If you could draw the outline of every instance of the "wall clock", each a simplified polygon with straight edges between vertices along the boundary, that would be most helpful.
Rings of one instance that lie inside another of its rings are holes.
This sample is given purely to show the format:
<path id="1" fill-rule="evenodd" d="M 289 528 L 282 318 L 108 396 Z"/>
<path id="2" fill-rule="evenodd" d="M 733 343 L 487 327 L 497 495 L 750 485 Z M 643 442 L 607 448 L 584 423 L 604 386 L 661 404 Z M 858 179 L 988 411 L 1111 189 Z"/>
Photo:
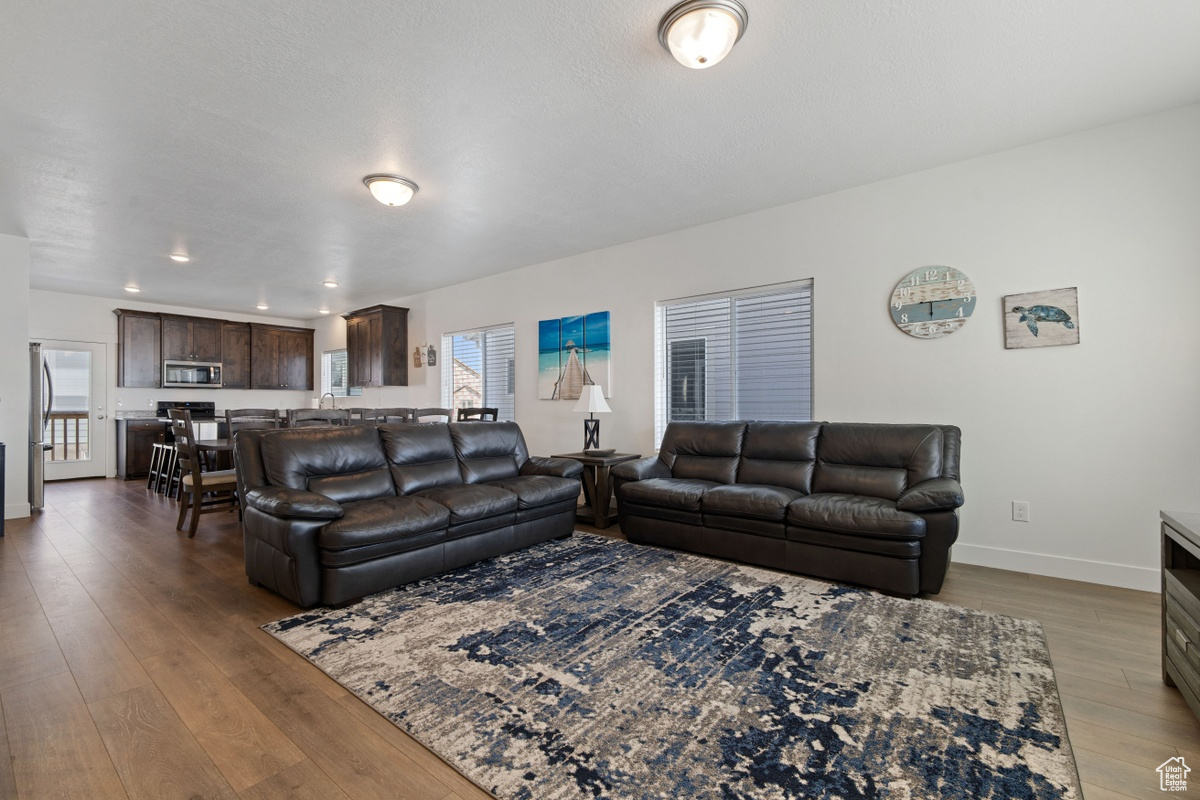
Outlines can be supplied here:
<path id="1" fill-rule="evenodd" d="M 938 338 L 954 332 L 963 326 L 977 305 L 975 289 L 969 277 L 959 270 L 944 266 L 928 266 L 916 269 L 899 282 L 891 296 L 890 309 L 894 323 L 904 332 L 918 338 Z"/>

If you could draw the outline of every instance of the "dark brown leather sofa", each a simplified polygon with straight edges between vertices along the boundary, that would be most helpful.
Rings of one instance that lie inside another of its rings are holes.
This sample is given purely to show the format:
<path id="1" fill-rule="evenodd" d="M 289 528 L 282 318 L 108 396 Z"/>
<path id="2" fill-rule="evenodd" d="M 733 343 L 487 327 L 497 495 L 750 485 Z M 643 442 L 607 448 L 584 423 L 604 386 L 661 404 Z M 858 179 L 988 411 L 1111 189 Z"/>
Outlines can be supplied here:
<path id="1" fill-rule="evenodd" d="M 869 586 L 898 594 L 937 593 L 941 588 L 958 530 L 957 508 L 964 504 L 959 472 L 960 429 L 945 425 L 738 421 L 669 423 L 658 455 L 613 467 L 621 529 L 629 540 L 696 552 L 777 569 Z"/>
<path id="2" fill-rule="evenodd" d="M 234 449 L 244 513 L 245 568 L 251 583 L 272 589 L 301 606 L 346 604 L 369 594 L 573 532 L 582 464 L 568 459 L 530 458 L 520 428 L 514 423 L 395 424 L 279 430 L 248 430 L 237 433 Z"/>

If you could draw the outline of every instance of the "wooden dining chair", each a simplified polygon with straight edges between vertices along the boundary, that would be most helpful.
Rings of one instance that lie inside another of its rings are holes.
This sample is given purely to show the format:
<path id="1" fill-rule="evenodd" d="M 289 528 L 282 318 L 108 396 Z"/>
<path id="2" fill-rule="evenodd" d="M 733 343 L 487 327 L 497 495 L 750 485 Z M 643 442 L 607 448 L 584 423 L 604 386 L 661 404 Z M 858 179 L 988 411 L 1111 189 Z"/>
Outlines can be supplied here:
<path id="1" fill-rule="evenodd" d="M 402 423 L 413 422 L 416 409 L 400 407 L 393 408 L 361 409 L 363 424 L 369 424 Z"/>
<path id="2" fill-rule="evenodd" d="M 468 407 L 457 409 L 457 421 L 497 421 L 498 417 L 498 408 Z"/>
<path id="3" fill-rule="evenodd" d="M 278 409 L 257 409 L 250 408 L 246 409 L 226 409 L 227 436 L 232 440 L 237 431 L 248 429 L 272 429 L 281 427 L 281 419 Z"/>
<path id="4" fill-rule="evenodd" d="M 188 510 L 193 511 L 187 535 L 194 539 L 201 514 L 233 509 L 236 501 L 236 470 L 203 471 L 190 411 L 172 408 L 168 412 L 181 474 L 179 485 L 179 516 L 176 530 L 182 530 Z"/>
<path id="5" fill-rule="evenodd" d="M 451 409 L 441 408 L 418 408 L 413 411 L 414 416 L 413 421 L 418 422 L 449 422 L 454 418 Z"/>
<path id="6" fill-rule="evenodd" d="M 288 409 L 287 414 L 287 424 L 289 428 L 340 426 L 350 425 L 350 409 Z"/>

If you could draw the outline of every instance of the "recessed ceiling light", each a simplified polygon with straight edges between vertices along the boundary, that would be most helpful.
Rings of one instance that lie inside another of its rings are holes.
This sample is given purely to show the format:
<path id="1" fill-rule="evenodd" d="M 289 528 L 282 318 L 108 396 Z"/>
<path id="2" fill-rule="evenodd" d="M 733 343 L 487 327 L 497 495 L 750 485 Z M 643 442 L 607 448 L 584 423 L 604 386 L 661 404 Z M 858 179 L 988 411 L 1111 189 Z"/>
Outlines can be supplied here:
<path id="1" fill-rule="evenodd" d="M 178 253 L 174 253 L 169 256 L 169 258 L 177 262 L 184 263 L 190 261 L 190 257 L 184 254 Z"/>
<path id="2" fill-rule="evenodd" d="M 319 309 L 319 313 L 325 315 L 329 314 L 331 312 L 327 309 Z"/>
<path id="3" fill-rule="evenodd" d="M 256 305 L 257 310 L 268 310 L 269 306 L 265 303 L 261 303 Z"/>
<path id="4" fill-rule="evenodd" d="M 399 176 L 387 174 L 374 174 L 364 177 L 363 181 L 375 198 L 381 203 L 388 206 L 401 206 L 409 202 L 418 190 L 418 186 L 413 181 Z"/>
<path id="5" fill-rule="evenodd" d="M 705 69 L 713 66 L 725 58 L 743 34 L 748 23 L 748 12 L 738 0 L 685 0 L 672 8 L 660 21 L 658 32 L 659 41 L 681 65 L 694 69 Z"/>
<path id="6" fill-rule="evenodd" d="M 323 282 L 323 286 L 330 288 L 334 288 L 338 287 L 338 283 L 333 280 L 327 280 Z"/>
<path id="7" fill-rule="evenodd" d="M 137 293 L 141 291 L 139 287 L 133 286 L 132 285 L 124 287 L 126 292 Z"/>

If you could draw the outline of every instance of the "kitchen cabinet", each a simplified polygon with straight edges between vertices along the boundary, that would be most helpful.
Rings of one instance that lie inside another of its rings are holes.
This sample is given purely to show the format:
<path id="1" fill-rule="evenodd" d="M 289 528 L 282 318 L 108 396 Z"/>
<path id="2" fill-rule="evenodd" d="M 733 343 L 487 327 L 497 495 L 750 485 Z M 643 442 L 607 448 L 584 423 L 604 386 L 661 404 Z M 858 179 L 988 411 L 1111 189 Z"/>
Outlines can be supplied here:
<path id="1" fill-rule="evenodd" d="M 251 330 L 251 354 L 250 359 L 251 389 L 278 389 L 313 390 L 314 330 L 255 324 L 249 326 Z"/>
<path id="2" fill-rule="evenodd" d="M 118 318 L 117 386 L 129 388 L 160 388 L 162 377 L 162 322 L 159 314 L 117 308 L 114 312 Z"/>
<path id="3" fill-rule="evenodd" d="M 408 346 L 407 327 L 408 309 L 392 306 L 378 305 L 344 314 L 347 324 L 347 370 L 348 386 L 355 387 L 408 386 Z"/>
<path id="4" fill-rule="evenodd" d="M 188 361 L 218 363 L 222 362 L 223 327 L 222 320 L 162 315 L 162 359 L 167 360 Z"/>
<path id="5" fill-rule="evenodd" d="M 227 322 L 222 325 L 222 379 L 224 388 L 249 388 L 251 384 L 251 334 L 249 324 Z"/>
<path id="6" fill-rule="evenodd" d="M 116 470 L 117 476 L 125 480 L 145 478 L 149 475 L 154 443 L 165 441 L 167 426 L 165 419 L 127 419 L 117 420 L 117 461 Z"/>

